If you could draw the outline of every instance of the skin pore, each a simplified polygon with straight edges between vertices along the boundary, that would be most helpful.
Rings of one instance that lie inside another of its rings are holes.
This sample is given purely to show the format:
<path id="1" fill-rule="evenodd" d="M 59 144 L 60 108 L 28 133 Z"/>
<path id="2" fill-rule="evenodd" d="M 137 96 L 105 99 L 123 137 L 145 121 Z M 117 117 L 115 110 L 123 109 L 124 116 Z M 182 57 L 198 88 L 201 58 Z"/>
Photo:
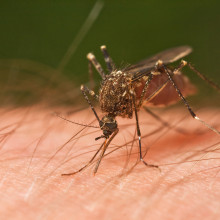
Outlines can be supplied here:
<path id="1" fill-rule="evenodd" d="M 93 173 L 95 163 L 83 171 L 72 176 L 61 176 L 61 174 L 76 171 L 86 164 L 92 157 L 105 139 L 95 140 L 101 133 L 100 129 L 84 127 L 67 122 L 57 117 L 52 113 L 56 112 L 71 121 L 87 124 L 98 125 L 90 109 L 73 112 L 69 109 L 48 109 L 35 106 L 29 108 L 9 109 L 1 109 L 1 139 L 0 152 L 1 156 L 0 183 L 1 196 L 0 209 L 1 216 L 5 219 L 150 219 L 218 219 L 220 215 L 219 206 L 220 191 L 219 180 L 219 149 L 220 139 L 217 134 L 209 130 L 197 121 L 192 119 L 184 108 L 176 108 L 168 110 L 154 110 L 164 121 L 168 122 L 170 127 L 164 125 L 144 111 L 140 111 L 139 116 L 142 135 L 143 155 L 149 146 L 148 154 L 143 158 L 148 162 L 159 166 L 161 170 L 144 166 L 143 163 L 137 163 L 139 155 L 137 137 L 135 131 L 135 120 L 118 118 L 119 132 L 108 148 L 106 155 L 111 151 L 116 150 L 103 158 L 95 177 Z M 219 109 L 204 109 L 196 112 L 200 118 L 219 129 Z"/>

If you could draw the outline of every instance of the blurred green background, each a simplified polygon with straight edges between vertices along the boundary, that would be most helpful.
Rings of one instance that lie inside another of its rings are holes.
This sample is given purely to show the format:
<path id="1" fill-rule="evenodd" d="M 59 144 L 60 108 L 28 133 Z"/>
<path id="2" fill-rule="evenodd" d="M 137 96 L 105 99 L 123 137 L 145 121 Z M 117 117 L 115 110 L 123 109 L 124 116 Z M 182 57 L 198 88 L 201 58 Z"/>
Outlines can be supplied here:
<path id="1" fill-rule="evenodd" d="M 65 0 L 61 1 L 43 0 L 33 1 L 15 0 L 13 1 L 2 1 L 0 9 L 0 74 L 0 80 L 2 91 L 1 98 L 9 97 L 5 103 L 14 102 L 18 104 L 27 103 L 31 100 L 40 100 L 47 90 L 46 85 L 51 84 L 49 86 L 63 95 L 58 98 L 62 101 L 63 97 L 74 98 L 70 93 L 77 93 L 79 84 L 88 82 L 88 63 L 86 57 L 87 52 L 94 52 L 99 60 L 103 65 L 103 59 L 99 49 L 101 45 L 106 44 L 113 59 L 119 67 L 126 63 L 134 63 L 165 49 L 182 45 L 191 45 L 195 51 L 185 60 L 191 61 L 202 73 L 220 85 L 219 57 L 220 45 L 220 29 L 219 25 L 220 17 L 220 2 L 216 0 L 204 1 L 205 0 L 164 1 L 147 0 L 143 1 L 125 0 L 116 1 L 110 0 L 103 0 L 104 5 L 98 17 L 75 51 L 69 62 L 65 65 L 61 74 L 55 72 L 74 39 L 77 35 L 93 7 L 96 1 L 92 0 Z M 193 74 L 186 70 L 185 72 L 201 91 L 196 100 L 219 100 L 217 92 L 210 88 Z M 45 67 L 47 74 L 40 74 Z M 45 88 L 39 93 L 35 93 L 40 88 Z M 100 78 L 96 73 L 97 82 Z M 56 99 L 55 91 L 52 98 Z M 51 78 L 57 79 L 51 83 Z"/>

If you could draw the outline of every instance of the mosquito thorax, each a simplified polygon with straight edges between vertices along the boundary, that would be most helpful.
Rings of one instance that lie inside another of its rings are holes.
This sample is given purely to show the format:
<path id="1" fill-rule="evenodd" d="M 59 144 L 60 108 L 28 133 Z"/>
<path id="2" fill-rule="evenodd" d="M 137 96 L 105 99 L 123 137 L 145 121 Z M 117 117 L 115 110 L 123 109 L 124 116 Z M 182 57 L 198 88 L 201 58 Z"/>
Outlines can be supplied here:
<path id="1" fill-rule="evenodd" d="M 110 115 L 105 115 L 101 120 L 99 123 L 100 124 L 100 128 L 103 130 L 103 134 L 105 138 L 108 138 L 116 129 L 117 131 L 118 126 L 117 125 L 117 121 L 116 121 L 114 116 Z"/>
<path id="2" fill-rule="evenodd" d="M 132 84 L 132 76 L 128 73 L 122 72 L 124 71 L 117 70 L 106 76 L 106 79 L 103 80 L 99 93 L 99 100 L 100 106 L 102 111 L 114 116 L 118 116 L 130 118 L 132 117 L 133 110 L 132 107 L 132 95 L 133 91 Z"/>

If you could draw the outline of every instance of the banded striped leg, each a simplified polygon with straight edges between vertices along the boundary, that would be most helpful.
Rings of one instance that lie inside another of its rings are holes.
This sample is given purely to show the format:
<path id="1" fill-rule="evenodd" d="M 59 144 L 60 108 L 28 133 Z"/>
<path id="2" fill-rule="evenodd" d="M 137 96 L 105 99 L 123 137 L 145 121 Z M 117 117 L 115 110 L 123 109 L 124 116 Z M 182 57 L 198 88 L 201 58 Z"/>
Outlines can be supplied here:
<path id="1" fill-rule="evenodd" d="M 193 118 L 199 121 L 207 127 L 219 135 L 220 135 L 220 132 L 216 129 L 199 118 L 194 112 L 189 105 L 185 98 L 182 94 L 181 91 L 180 91 L 172 77 L 172 74 L 174 73 L 170 73 L 166 66 L 162 64 L 160 65 L 163 65 L 165 71 L 168 76 L 169 79 L 172 83 L 174 87 L 180 98 L 181 98 L 189 112 Z"/>
<path id="2" fill-rule="evenodd" d="M 87 95 L 86 92 L 90 91 L 88 88 L 83 85 L 81 85 L 81 90 L 84 96 L 84 97 L 88 103 L 94 114 L 99 123 L 100 123 L 100 120 L 94 108 Z"/>
<path id="3" fill-rule="evenodd" d="M 87 87 L 83 85 L 83 90 L 89 94 L 91 96 L 97 100 L 99 99 L 99 96 L 95 94 L 95 92 Z M 82 87 L 82 86 L 81 85 L 81 87 Z M 82 88 L 81 89 L 82 91 Z"/>
<path id="4" fill-rule="evenodd" d="M 142 91 L 141 96 L 139 102 L 137 106 L 137 110 L 139 110 L 143 103 L 145 94 L 147 90 L 149 84 L 153 77 L 153 76 L 154 75 L 150 74 L 146 82 Z"/>
<path id="5" fill-rule="evenodd" d="M 184 60 L 181 60 L 181 62 L 178 68 L 177 68 L 172 72 L 175 74 L 180 71 L 183 67 L 188 66 L 192 71 L 196 73 L 198 77 L 199 77 L 203 80 L 209 84 L 215 89 L 220 92 L 220 87 L 212 81 L 205 76 L 205 75 L 200 72 L 194 67 L 191 64 Z"/>
<path id="6" fill-rule="evenodd" d="M 182 68 L 186 66 L 187 64 L 187 62 L 183 60 L 182 59 L 178 67 L 173 70 L 173 74 L 178 74 L 178 72 L 180 72 Z"/>
<path id="7" fill-rule="evenodd" d="M 104 80 L 106 77 L 103 69 L 100 64 L 96 59 L 94 55 L 91 53 L 90 52 L 87 56 L 88 60 L 92 63 L 102 78 Z"/>
<path id="8" fill-rule="evenodd" d="M 215 89 L 219 92 L 220 92 L 220 86 L 219 86 L 209 79 L 203 74 L 200 72 L 194 67 L 189 63 L 183 60 L 181 61 L 184 62 L 185 62 L 188 67 L 194 72 L 203 80 L 209 84 Z"/>
<path id="9" fill-rule="evenodd" d="M 139 145 L 139 153 L 141 162 L 143 162 L 146 166 L 151 167 L 157 168 L 160 169 L 159 166 L 151 164 L 149 164 L 143 159 L 142 152 L 141 137 L 141 135 L 139 123 L 137 111 L 135 99 L 135 95 L 134 94 L 132 95 L 133 101 L 135 114 L 136 122 L 137 133 L 138 137 Z"/>
<path id="10" fill-rule="evenodd" d="M 149 102 L 150 101 L 156 96 L 165 88 L 167 84 L 170 80 L 169 77 L 164 83 L 153 92 L 150 96 L 145 99 L 145 102 Z M 179 66 L 171 73 L 174 74 L 178 74 L 179 71 L 180 73 L 180 70 L 187 64 L 184 60 L 183 62 L 181 62 Z M 163 62 L 160 60 L 159 59 L 156 63 L 155 68 L 155 72 L 157 72 L 157 69 L 161 68 L 162 65 L 163 67 Z M 154 72 L 153 72 L 150 74 L 154 75 Z"/>
<path id="11" fill-rule="evenodd" d="M 110 54 L 108 53 L 105 45 L 103 45 L 102 47 L 101 45 L 101 50 L 103 54 L 107 67 L 107 68 L 110 74 L 115 68 L 115 65 L 113 61 L 112 62 L 112 58 L 108 55 Z"/>
<path id="12" fill-rule="evenodd" d="M 89 79 L 90 87 L 93 91 L 95 88 L 94 78 L 93 75 L 92 63 L 89 59 L 88 66 Z"/>
<path id="13" fill-rule="evenodd" d="M 100 129 L 102 129 L 103 123 L 102 125 L 101 121 L 98 116 L 94 108 L 87 95 L 86 92 L 88 92 L 88 91 L 93 93 L 94 92 L 88 89 L 88 88 L 83 85 L 81 85 L 81 90 L 84 96 L 84 97 L 90 106 L 90 107 L 92 110 L 95 116 L 99 123 Z M 105 138 L 106 137 L 105 135 L 101 135 L 101 136 L 95 138 L 95 140 L 97 140 L 101 138 Z"/>
<path id="14" fill-rule="evenodd" d="M 102 150 L 102 157 L 100 157 L 96 166 L 94 174 L 98 169 L 98 165 L 99 165 L 107 147 L 110 143 L 111 142 L 107 143 L 109 142 L 106 143 L 106 139 L 105 141 L 100 147 L 94 155 L 86 165 L 81 168 L 77 171 L 71 173 L 63 174 L 61 175 L 66 176 L 73 175 L 79 172 L 80 172 L 90 165 L 91 165 L 94 160 L 102 148 L 105 150 Z M 83 85 L 81 85 L 81 90 L 84 96 L 84 97 L 88 103 L 94 114 L 100 125 L 100 120 L 92 104 L 89 99 L 89 98 L 86 93 L 88 93 L 92 96 L 96 96 L 94 92 Z M 113 139 L 112 137 L 108 140 L 111 141 Z M 116 135 L 115 133 L 114 137 Z"/>

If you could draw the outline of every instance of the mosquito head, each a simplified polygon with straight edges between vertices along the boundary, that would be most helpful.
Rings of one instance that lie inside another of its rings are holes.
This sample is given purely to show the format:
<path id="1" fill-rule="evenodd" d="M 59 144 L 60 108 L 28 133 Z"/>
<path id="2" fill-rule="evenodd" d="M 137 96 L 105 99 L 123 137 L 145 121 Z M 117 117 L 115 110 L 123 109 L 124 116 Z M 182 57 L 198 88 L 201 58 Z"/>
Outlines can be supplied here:
<path id="1" fill-rule="evenodd" d="M 110 115 L 105 115 L 101 120 L 99 124 L 100 124 L 100 128 L 102 129 L 103 133 L 103 135 L 99 137 L 98 137 L 94 140 L 97 140 L 101 138 L 107 138 L 105 139 L 109 138 L 110 135 L 116 130 L 117 130 L 117 121 L 116 121 L 114 116 Z"/>

